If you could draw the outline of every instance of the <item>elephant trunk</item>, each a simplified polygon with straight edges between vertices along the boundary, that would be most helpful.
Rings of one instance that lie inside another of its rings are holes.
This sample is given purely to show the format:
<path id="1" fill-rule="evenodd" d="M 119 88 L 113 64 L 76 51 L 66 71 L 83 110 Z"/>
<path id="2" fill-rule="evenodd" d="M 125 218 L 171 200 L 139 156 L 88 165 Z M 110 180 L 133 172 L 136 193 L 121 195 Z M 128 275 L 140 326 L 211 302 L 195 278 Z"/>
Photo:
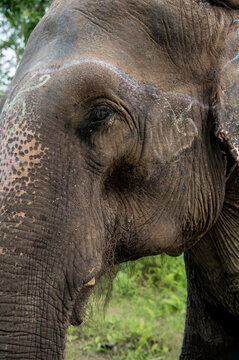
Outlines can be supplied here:
<path id="1" fill-rule="evenodd" d="M 19 360 L 55 359 L 59 360 L 64 358 L 65 338 L 69 322 L 79 324 L 82 320 L 84 309 L 91 290 L 95 283 L 97 277 L 99 262 L 94 266 L 88 258 L 83 261 L 75 260 L 77 256 L 70 256 L 63 259 L 62 254 L 50 254 L 49 247 L 46 253 L 43 248 L 35 251 L 31 245 L 37 242 L 18 236 L 23 233 L 23 229 L 18 229 L 18 234 L 14 236 L 14 245 L 18 242 L 21 246 L 13 246 L 12 236 L 16 229 L 11 229 L 12 235 L 1 232 L 0 263 L 0 358 Z M 9 246 L 5 245 L 8 238 Z M 25 243 L 28 247 L 22 245 Z"/>
<path id="2" fill-rule="evenodd" d="M 27 252 L 19 252 L 13 248 L 5 248 L 1 247 L 0 278 L 1 289 L 0 304 L 0 357 L 6 359 L 12 359 L 16 360 L 21 359 L 63 359 L 62 355 L 64 350 L 64 342 L 67 326 L 67 310 L 58 299 L 60 289 L 56 289 L 57 284 L 46 273 L 44 268 L 33 257 L 31 258 Z"/>
<path id="3" fill-rule="evenodd" d="M 100 275 L 102 258 L 100 245 L 96 246 L 96 233 L 97 229 L 93 230 L 94 224 L 87 223 L 84 211 L 79 205 L 76 212 L 75 203 L 67 202 L 69 209 L 65 211 L 64 200 L 58 201 L 59 197 L 55 194 L 45 196 L 43 182 L 40 188 L 36 188 L 39 195 L 34 201 L 29 189 L 24 193 L 11 199 L 9 194 L 2 198 L 0 213 L 0 358 L 6 359 L 23 360 L 54 359 L 59 360 L 64 358 L 64 352 L 67 328 L 70 322 L 75 323 L 80 323 L 84 313 L 85 303 L 88 299 L 89 290 Z"/>
<path id="4" fill-rule="evenodd" d="M 66 332 L 69 322 L 77 323 L 81 322 L 83 311 L 79 309 L 78 299 L 84 303 L 88 300 L 89 288 L 100 275 L 104 248 L 104 232 L 98 184 L 88 171 L 84 170 L 87 166 L 79 152 L 79 140 L 73 131 L 67 130 L 65 118 L 66 112 L 61 108 L 62 104 L 54 82 L 50 83 L 50 75 L 29 74 L 14 89 L 7 99 L 2 110 L 0 120 L 0 358 L 17 360 L 42 359 L 63 359 Z M 81 309 L 86 306 L 82 303 Z"/>

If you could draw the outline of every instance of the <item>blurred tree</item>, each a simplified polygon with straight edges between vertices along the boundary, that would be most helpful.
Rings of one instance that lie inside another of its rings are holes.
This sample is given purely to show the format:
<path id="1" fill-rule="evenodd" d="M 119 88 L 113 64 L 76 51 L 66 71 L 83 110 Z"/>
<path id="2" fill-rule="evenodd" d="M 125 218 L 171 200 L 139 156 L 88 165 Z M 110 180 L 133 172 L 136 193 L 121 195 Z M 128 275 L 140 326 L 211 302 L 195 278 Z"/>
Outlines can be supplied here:
<path id="1" fill-rule="evenodd" d="M 0 96 L 7 83 L 10 81 L 20 60 L 29 36 L 32 31 L 45 13 L 51 2 L 51 0 L 0 0 Z"/>

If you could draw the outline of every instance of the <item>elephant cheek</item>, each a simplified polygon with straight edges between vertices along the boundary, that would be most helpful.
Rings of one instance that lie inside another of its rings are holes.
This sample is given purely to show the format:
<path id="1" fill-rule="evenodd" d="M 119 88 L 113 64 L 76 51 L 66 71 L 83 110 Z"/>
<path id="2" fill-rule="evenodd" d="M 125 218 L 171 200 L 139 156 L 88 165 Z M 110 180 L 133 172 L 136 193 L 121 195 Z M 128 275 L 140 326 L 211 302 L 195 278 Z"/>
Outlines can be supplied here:
<path id="1" fill-rule="evenodd" d="M 175 247 L 175 244 L 181 236 L 180 237 L 181 232 L 178 228 L 175 221 L 174 221 L 173 217 L 167 216 L 162 216 L 159 220 L 155 229 L 151 230 L 150 235 L 151 237 L 149 242 L 148 240 L 148 243 L 150 247 L 150 255 L 152 254 L 156 254 L 169 251 L 170 248 Z"/>
<path id="2" fill-rule="evenodd" d="M 188 103 L 185 99 L 180 106 L 173 105 L 176 100 L 180 103 L 180 99 L 167 97 L 162 95 L 157 101 L 152 111 L 151 118 L 152 116 L 152 124 L 149 130 L 149 136 L 154 156 L 163 163 L 166 163 L 171 161 L 181 153 L 192 146 L 194 139 L 198 137 L 198 128 L 192 118 L 192 112 L 196 106 L 194 100 Z"/>

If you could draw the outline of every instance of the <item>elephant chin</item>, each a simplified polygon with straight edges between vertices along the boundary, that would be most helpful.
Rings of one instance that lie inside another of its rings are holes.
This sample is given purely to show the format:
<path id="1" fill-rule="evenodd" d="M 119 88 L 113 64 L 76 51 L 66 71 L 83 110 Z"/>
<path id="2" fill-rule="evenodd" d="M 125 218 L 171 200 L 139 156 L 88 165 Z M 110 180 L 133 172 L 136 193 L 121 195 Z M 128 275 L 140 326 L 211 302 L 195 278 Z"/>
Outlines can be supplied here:
<path id="1" fill-rule="evenodd" d="M 189 238 L 191 239 L 187 239 L 187 241 L 180 242 L 179 245 L 175 245 L 175 246 L 166 250 L 165 253 L 170 256 L 175 257 L 182 255 L 182 254 L 190 249 L 197 244 L 200 239 L 205 235 L 205 232 L 203 232 L 200 236 Z"/>

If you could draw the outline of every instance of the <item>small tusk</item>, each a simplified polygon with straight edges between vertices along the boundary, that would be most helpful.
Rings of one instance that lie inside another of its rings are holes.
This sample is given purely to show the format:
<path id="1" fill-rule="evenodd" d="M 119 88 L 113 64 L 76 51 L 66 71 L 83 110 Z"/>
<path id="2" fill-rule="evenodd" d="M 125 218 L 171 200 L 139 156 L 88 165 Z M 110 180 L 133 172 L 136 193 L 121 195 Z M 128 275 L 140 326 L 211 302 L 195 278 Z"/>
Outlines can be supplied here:
<path id="1" fill-rule="evenodd" d="M 84 285 L 86 287 L 90 287 L 94 286 L 96 282 L 95 278 L 96 277 L 92 278 L 89 282 Z"/>

